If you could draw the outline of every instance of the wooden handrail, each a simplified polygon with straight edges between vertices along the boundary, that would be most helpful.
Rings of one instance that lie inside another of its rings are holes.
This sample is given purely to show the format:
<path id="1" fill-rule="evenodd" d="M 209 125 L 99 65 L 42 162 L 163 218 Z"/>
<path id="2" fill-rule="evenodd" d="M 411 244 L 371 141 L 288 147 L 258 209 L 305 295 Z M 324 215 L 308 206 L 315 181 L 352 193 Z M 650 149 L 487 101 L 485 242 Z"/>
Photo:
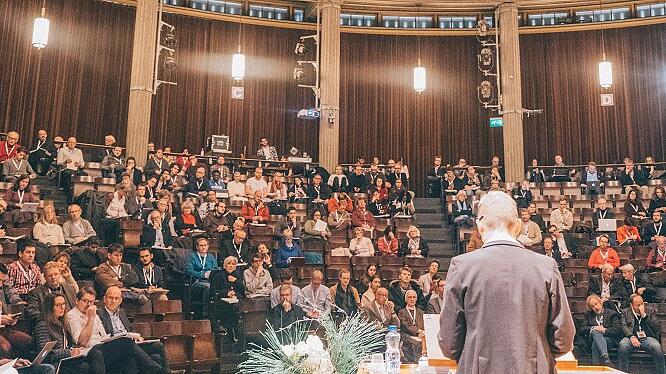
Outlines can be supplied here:
<path id="1" fill-rule="evenodd" d="M 590 165 L 586 164 L 584 165 L 569 165 L 557 166 L 551 165 L 534 167 L 530 165 L 526 166 L 527 170 L 540 169 L 554 169 L 558 168 L 565 169 L 584 169 Z M 634 166 L 655 166 L 666 165 L 666 160 L 661 162 L 647 163 L 644 162 L 640 163 L 634 163 Z M 596 164 L 596 168 L 601 168 L 612 167 L 614 168 L 626 166 L 622 163 L 623 164 L 617 164 Z"/>
<path id="2" fill-rule="evenodd" d="M 284 161 L 282 160 L 270 160 L 250 158 L 238 157 L 230 157 L 224 154 L 220 154 L 225 157 L 225 160 L 235 161 L 256 163 L 260 166 L 264 163 L 271 164 L 294 165 L 306 165 L 317 166 L 320 164 L 316 162 Z M 162 152 L 166 156 L 180 156 L 188 158 L 191 156 L 195 156 L 199 159 L 204 159 L 208 160 L 211 165 L 220 155 L 203 155 L 182 153 L 168 152 Z M 155 154 L 155 151 L 149 151 L 148 154 L 149 155 Z"/>
<path id="3" fill-rule="evenodd" d="M 78 142 L 77 140 L 77 146 L 79 146 L 87 148 L 95 148 L 112 149 L 116 147 L 117 145 L 110 146 L 98 144 L 86 143 Z M 54 140 L 53 143 L 64 144 L 66 144 L 67 140 L 59 141 Z M 8 135 L 4 132 L 0 132 L 0 138 L 4 138 Z M 119 147 L 124 150 L 127 148 L 123 147 Z"/>

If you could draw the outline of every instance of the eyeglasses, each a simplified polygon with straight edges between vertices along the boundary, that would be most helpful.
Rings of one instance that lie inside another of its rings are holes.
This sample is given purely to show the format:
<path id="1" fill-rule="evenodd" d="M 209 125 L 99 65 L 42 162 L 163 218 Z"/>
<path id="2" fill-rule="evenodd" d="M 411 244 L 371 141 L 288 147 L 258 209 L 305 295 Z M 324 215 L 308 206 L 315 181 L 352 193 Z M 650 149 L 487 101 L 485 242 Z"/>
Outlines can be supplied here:
<path id="1" fill-rule="evenodd" d="M 95 303 L 95 300 L 94 299 L 90 300 L 83 299 L 79 299 L 79 301 L 81 301 L 89 305 L 91 305 Z"/>
<path id="2" fill-rule="evenodd" d="M 65 307 L 66 305 L 66 303 L 57 303 L 53 305 L 56 307 Z"/>

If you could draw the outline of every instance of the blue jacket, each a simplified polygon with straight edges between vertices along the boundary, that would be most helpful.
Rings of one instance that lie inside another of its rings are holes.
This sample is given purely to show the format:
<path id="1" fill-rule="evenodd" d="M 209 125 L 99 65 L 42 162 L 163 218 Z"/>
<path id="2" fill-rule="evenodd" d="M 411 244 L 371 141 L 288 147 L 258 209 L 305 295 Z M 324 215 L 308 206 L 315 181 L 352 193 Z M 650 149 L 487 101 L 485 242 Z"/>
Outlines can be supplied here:
<path id="1" fill-rule="evenodd" d="M 304 257 L 304 253 L 300 246 L 294 241 L 292 241 L 292 247 L 290 248 L 285 245 L 284 241 L 282 241 L 275 254 L 275 263 L 276 267 L 281 268 L 286 268 L 290 265 L 287 262 L 288 258 L 293 257 Z"/>
<path id="2" fill-rule="evenodd" d="M 196 251 L 191 253 L 186 263 L 185 270 L 187 275 L 194 278 L 198 280 L 205 280 L 205 272 L 216 269 L 218 269 L 218 264 L 215 255 L 211 253 L 207 253 L 204 264 L 202 267 L 201 258 Z"/>

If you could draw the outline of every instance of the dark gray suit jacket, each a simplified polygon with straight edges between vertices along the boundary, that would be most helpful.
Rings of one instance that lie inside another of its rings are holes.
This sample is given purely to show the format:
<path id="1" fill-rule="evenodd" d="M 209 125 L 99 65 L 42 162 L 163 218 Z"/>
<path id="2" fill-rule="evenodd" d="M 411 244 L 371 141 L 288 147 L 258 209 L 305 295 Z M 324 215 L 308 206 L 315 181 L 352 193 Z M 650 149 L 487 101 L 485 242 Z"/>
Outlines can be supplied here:
<path id="1" fill-rule="evenodd" d="M 440 317 L 439 343 L 444 355 L 458 361 L 458 373 L 555 373 L 555 358 L 572 350 L 575 328 L 567 300 L 562 279 L 556 263 L 553 259 L 526 249 L 522 245 L 506 240 L 487 243 L 480 249 L 453 258 L 447 276 L 444 304 Z"/>
<path id="2" fill-rule="evenodd" d="M 27 305 L 25 311 L 28 318 L 34 323 L 42 319 L 48 313 L 45 309 L 45 302 L 46 296 L 50 293 L 46 284 L 36 287 L 27 294 Z M 76 290 L 70 285 L 63 282 L 61 285 L 62 293 L 64 294 L 67 305 L 67 311 L 75 307 L 76 299 Z"/>
<path id="3" fill-rule="evenodd" d="M 433 294 L 430 299 L 426 309 L 426 313 L 429 314 L 440 314 L 442 306 L 442 301 L 439 297 L 434 294 Z"/>
<path id="4" fill-rule="evenodd" d="M 113 336 L 113 327 L 110 315 L 104 306 L 102 306 L 96 311 L 101 321 L 106 333 Z M 120 308 L 118 310 L 119 317 L 125 328 L 128 332 L 132 332 L 132 328 L 124 309 Z"/>

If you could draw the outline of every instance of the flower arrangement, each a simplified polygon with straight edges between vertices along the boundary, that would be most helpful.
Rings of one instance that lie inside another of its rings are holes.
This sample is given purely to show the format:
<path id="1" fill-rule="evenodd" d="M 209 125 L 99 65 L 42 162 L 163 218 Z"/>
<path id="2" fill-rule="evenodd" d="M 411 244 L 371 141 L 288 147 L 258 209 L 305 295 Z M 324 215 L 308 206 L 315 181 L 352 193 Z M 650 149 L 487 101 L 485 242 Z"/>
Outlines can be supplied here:
<path id="1" fill-rule="evenodd" d="M 297 321 L 282 329 L 276 330 L 267 322 L 267 329 L 262 334 L 266 341 L 265 347 L 250 342 L 252 348 L 246 352 L 247 359 L 239 365 L 239 373 L 247 374 L 355 374 L 362 359 L 382 349 L 384 345 L 384 332 L 375 324 L 366 320 L 362 315 L 358 314 L 348 316 L 337 325 L 330 313 L 321 316 L 316 320 L 325 334 L 326 347 L 317 335 L 312 335 L 310 330 L 313 320 L 305 320 Z"/>

